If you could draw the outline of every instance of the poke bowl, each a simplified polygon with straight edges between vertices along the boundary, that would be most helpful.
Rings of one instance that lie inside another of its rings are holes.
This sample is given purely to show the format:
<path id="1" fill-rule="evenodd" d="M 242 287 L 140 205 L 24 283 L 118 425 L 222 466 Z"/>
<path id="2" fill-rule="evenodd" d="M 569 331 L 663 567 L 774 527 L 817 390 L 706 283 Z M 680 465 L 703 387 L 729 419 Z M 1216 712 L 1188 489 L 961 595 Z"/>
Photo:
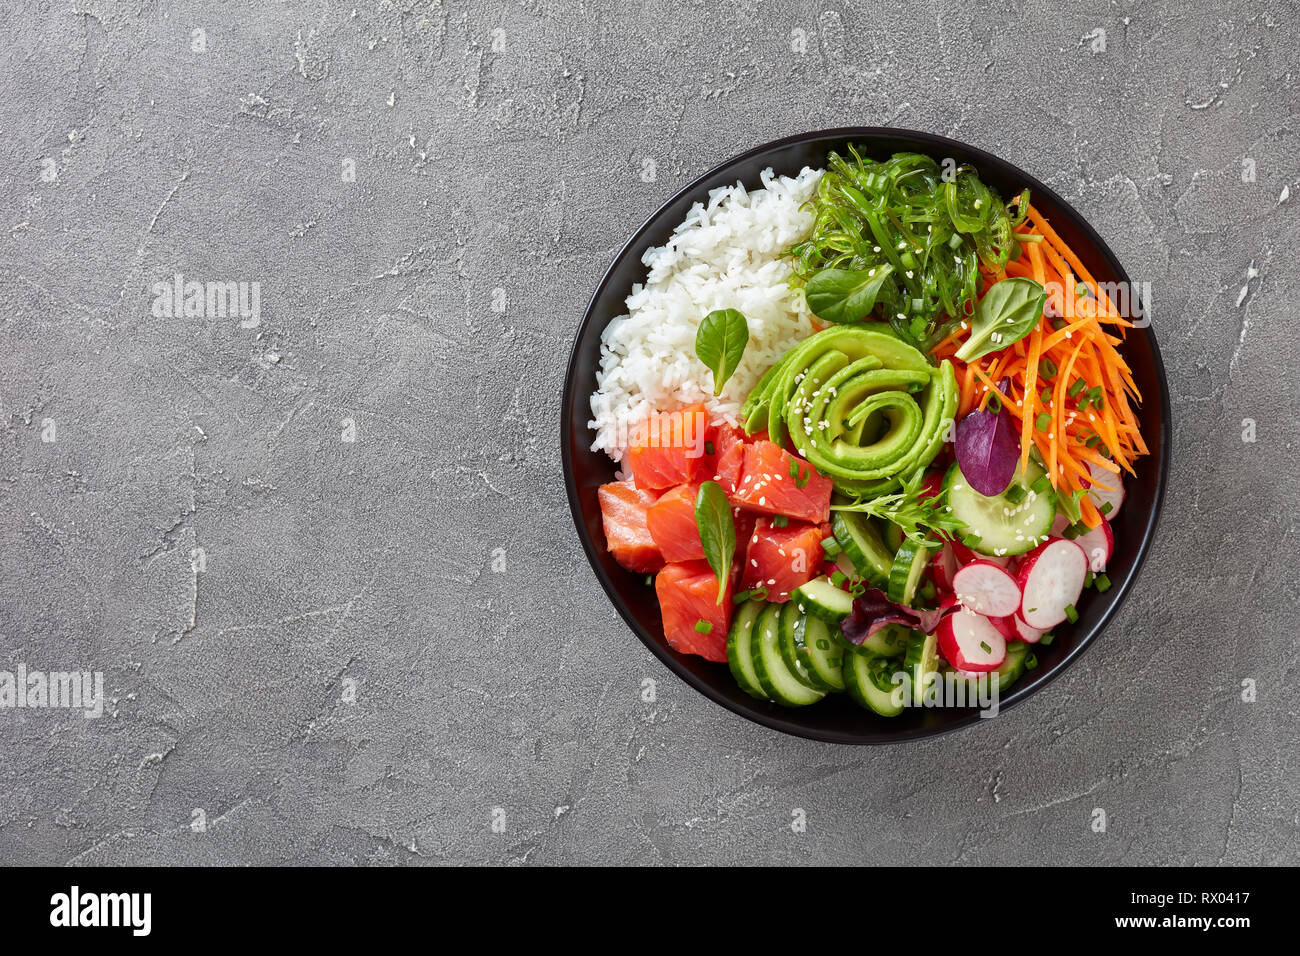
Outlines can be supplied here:
<path id="1" fill-rule="evenodd" d="M 889 128 L 851 127 L 798 135 L 755 148 L 701 175 L 662 205 L 624 244 L 595 290 L 572 345 L 562 403 L 561 442 L 567 495 L 580 540 L 594 573 L 627 626 L 671 670 L 711 700 L 763 726 L 806 738 L 846 744 L 890 743 L 936 735 L 993 717 L 1047 685 L 1097 640 L 1132 587 L 1154 537 L 1169 467 L 1170 413 L 1163 363 L 1145 311 L 1150 289 L 1133 284 L 1103 240 L 1073 208 L 1036 178 L 988 152 L 936 135 Z"/>

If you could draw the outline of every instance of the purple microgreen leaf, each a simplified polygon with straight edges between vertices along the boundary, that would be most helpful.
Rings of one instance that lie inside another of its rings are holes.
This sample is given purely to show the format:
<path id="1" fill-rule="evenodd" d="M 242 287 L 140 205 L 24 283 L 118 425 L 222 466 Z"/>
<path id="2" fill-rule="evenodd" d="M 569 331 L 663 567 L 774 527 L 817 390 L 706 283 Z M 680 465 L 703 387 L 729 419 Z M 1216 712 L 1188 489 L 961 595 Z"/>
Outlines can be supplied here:
<path id="1" fill-rule="evenodd" d="M 997 496 L 1007 489 L 1016 470 L 1020 455 L 1019 436 L 1009 412 L 1003 407 L 996 412 L 989 410 L 975 410 L 967 414 L 958 425 L 955 444 L 956 456 L 962 475 L 974 490 L 985 496 Z"/>

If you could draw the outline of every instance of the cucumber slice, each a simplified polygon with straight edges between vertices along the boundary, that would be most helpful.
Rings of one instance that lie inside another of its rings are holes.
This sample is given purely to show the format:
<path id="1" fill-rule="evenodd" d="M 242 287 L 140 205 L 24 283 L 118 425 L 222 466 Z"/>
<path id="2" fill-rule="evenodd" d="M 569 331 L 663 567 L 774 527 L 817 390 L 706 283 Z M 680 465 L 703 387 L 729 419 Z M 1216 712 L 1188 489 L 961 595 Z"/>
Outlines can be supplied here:
<path id="1" fill-rule="evenodd" d="M 786 666 L 781 656 L 780 643 L 780 621 L 783 607 L 778 604 L 769 604 L 761 613 L 754 628 L 751 644 L 751 656 L 754 670 L 759 684 L 768 698 L 784 706 L 806 706 L 817 702 L 825 696 L 822 692 L 813 690 L 801 683 Z"/>
<path id="2" fill-rule="evenodd" d="M 834 512 L 832 520 L 832 531 L 844 554 L 848 556 L 857 572 L 875 585 L 882 586 L 887 582 L 889 571 L 892 565 L 892 555 L 885 547 L 876 528 L 867 515 L 850 512 Z"/>
<path id="3" fill-rule="evenodd" d="M 803 584 L 793 592 L 791 600 L 803 612 L 820 618 L 831 624 L 836 624 L 851 613 L 853 599 L 852 595 L 835 586 L 828 577 L 823 575 Z"/>
<path id="4" fill-rule="evenodd" d="M 1007 643 L 1006 657 L 1002 665 L 994 671 L 988 672 L 990 683 L 990 690 L 995 687 L 1000 694 L 1008 690 L 1023 673 L 1025 662 L 1030 649 L 1029 645 L 1019 641 Z M 958 675 L 965 676 L 970 683 L 967 693 L 967 701 L 971 700 L 976 687 L 975 680 L 984 674 L 971 674 L 960 671 L 952 671 Z"/>
<path id="5" fill-rule="evenodd" d="M 898 657 L 903 656 L 914 633 L 913 629 L 897 623 L 893 623 L 884 626 L 868 636 L 858 648 L 860 652 L 873 656 L 888 657 Z"/>
<path id="6" fill-rule="evenodd" d="M 1018 502 L 1010 501 L 1005 490 L 1001 495 L 990 497 L 982 495 L 970 488 L 956 462 L 949 468 L 944 481 L 948 504 L 953 517 L 964 523 L 971 534 L 979 538 L 972 549 L 984 554 L 998 556 L 1016 555 L 1028 552 L 1048 537 L 1056 514 L 1057 496 L 1050 487 L 1040 493 L 1031 487 L 1046 471 L 1031 458 L 1024 469 L 1014 476 L 1008 488 L 1017 487 L 1022 489 L 1023 495 Z"/>
<path id="7" fill-rule="evenodd" d="M 937 649 L 937 634 L 925 635 L 916 630 L 908 644 L 904 662 L 912 683 L 911 695 L 914 703 L 923 701 L 930 675 L 937 673 L 939 668 L 939 657 Z"/>
<path id="8" fill-rule="evenodd" d="M 802 654 L 806 654 L 808 669 L 814 673 L 832 690 L 843 691 L 845 686 L 843 671 L 844 660 L 851 651 L 851 647 L 838 632 L 838 628 L 830 626 L 822 619 L 805 614 L 796 630 L 796 640 Z"/>
<path id="9" fill-rule="evenodd" d="M 996 676 L 999 693 L 1006 691 L 1022 675 L 1029 650 L 1029 644 L 1018 641 L 1008 643 L 1007 647 L 1006 656 L 1002 665 L 990 674 Z"/>
<path id="10" fill-rule="evenodd" d="M 766 602 L 759 600 L 749 600 L 740 605 L 734 612 L 727 643 L 728 665 L 737 683 L 746 693 L 761 700 L 767 698 L 753 669 L 751 645 L 755 623 L 766 606 Z"/>
<path id="11" fill-rule="evenodd" d="M 793 602 L 788 602 L 783 605 L 779 624 L 780 632 L 780 648 L 782 659 L 789 671 L 802 683 L 811 690 L 828 692 L 834 689 L 823 681 L 811 668 L 807 654 L 802 645 L 802 630 L 801 625 L 805 617 Z"/>
<path id="12" fill-rule="evenodd" d="M 892 522 L 886 522 L 884 541 L 887 548 L 894 553 L 900 548 L 905 538 L 903 530 L 900 526 Z"/>
<path id="13" fill-rule="evenodd" d="M 904 709 L 902 697 L 902 687 L 893 685 L 892 674 L 900 669 L 896 659 L 884 658 L 857 652 L 848 652 L 845 657 L 844 676 L 847 691 L 858 704 L 882 716 L 891 717 L 901 714 Z"/>
<path id="14" fill-rule="evenodd" d="M 925 570 L 929 564 L 930 556 L 929 549 L 905 538 L 897 550 L 889 575 L 887 593 L 890 600 L 906 606 L 911 606 Z"/>

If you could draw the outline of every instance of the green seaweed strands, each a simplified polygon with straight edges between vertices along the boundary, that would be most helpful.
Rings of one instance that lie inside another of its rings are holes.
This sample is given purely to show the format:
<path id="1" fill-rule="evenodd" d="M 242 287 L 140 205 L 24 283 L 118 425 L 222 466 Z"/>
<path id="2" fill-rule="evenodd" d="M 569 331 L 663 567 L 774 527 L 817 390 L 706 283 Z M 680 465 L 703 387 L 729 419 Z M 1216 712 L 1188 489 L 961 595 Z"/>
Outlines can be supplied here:
<path id="1" fill-rule="evenodd" d="M 831 322 L 856 322 L 869 318 L 860 307 L 864 302 L 903 339 L 928 352 L 975 309 L 981 269 L 996 271 L 1020 253 L 1013 232 L 1029 212 L 1027 189 L 1008 205 L 980 179 L 972 167 L 947 161 L 943 166 L 927 155 L 901 152 L 882 162 L 864 158 L 850 145 L 848 158 L 832 152 L 811 204 L 816 217 L 810 236 L 787 252 L 794 261 L 794 285 L 809 285 L 809 304 L 820 317 Z M 817 279 L 824 270 L 835 270 L 828 277 Z"/>

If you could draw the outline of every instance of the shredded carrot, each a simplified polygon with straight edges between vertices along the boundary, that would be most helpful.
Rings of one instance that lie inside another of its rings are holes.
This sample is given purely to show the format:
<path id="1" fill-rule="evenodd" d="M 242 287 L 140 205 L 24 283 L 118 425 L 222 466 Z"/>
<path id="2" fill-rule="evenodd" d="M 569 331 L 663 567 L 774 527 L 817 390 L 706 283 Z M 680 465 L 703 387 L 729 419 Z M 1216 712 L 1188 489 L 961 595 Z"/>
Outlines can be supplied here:
<path id="1" fill-rule="evenodd" d="M 1010 347 L 966 364 L 954 358 L 969 329 L 957 329 L 934 349 L 935 356 L 950 359 L 958 366 L 960 416 L 985 405 L 1005 380 L 1003 407 L 1019 422 L 1022 468 L 1035 448 L 1042 457 L 1054 487 L 1065 494 L 1075 494 L 1094 483 L 1103 487 L 1105 479 L 1093 481 L 1094 469 L 1116 475 L 1133 471 L 1133 461 L 1149 452 L 1140 432 L 1134 404 L 1143 401 L 1131 371 L 1118 349 L 1125 329 L 1133 325 L 1039 211 L 1030 206 L 1019 236 L 1039 235 L 1042 241 L 1022 241 L 1019 256 L 997 272 L 981 272 L 981 290 L 1007 277 L 1026 277 L 1042 284 L 1048 293 L 1045 314 L 1029 334 Z M 1089 496 L 1081 495 L 1081 515 L 1086 524 L 1093 527 L 1103 519 Z M 1038 421 L 1045 412 L 1047 427 L 1039 430 Z"/>
<path id="2" fill-rule="evenodd" d="M 1042 352 L 1042 332 L 1041 323 L 1030 334 L 1030 344 L 1025 376 L 1023 413 L 1021 428 L 1021 453 L 1019 466 L 1022 470 L 1027 464 L 1036 405 L 1038 396 L 1036 391 L 1038 367 Z"/>

